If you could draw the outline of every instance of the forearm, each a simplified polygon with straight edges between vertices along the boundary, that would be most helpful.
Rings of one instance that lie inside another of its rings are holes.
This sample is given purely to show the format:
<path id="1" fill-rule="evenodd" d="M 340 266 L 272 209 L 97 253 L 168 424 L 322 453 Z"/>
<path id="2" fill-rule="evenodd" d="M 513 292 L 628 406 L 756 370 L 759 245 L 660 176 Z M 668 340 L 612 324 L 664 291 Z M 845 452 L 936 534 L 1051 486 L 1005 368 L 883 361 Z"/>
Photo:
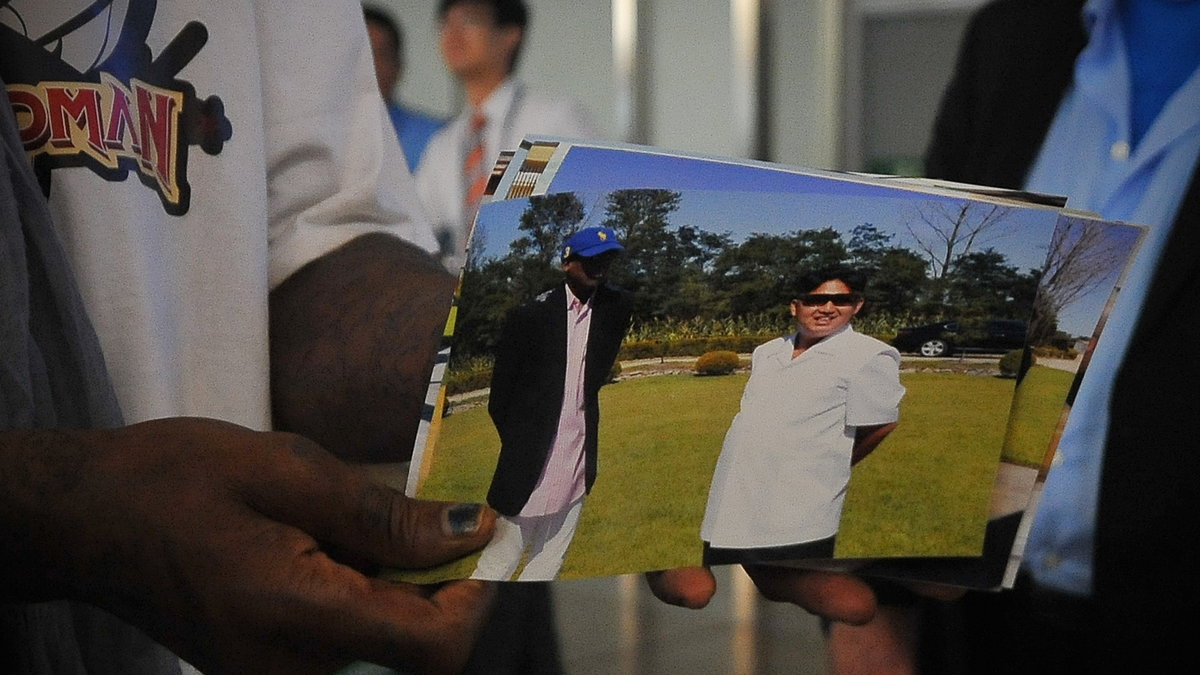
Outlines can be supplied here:
<path id="1" fill-rule="evenodd" d="M 891 423 L 886 425 L 866 426 L 856 428 L 855 441 L 851 458 L 851 466 L 855 465 L 875 450 L 882 441 L 897 427 L 899 423 Z"/>
<path id="2" fill-rule="evenodd" d="M 429 378 L 449 309 L 455 281 L 437 261 L 423 251 L 388 234 L 364 235 L 300 269 L 270 294 L 271 388 L 275 428 L 307 436 L 343 458 L 368 461 L 403 461 L 410 456 Z"/>

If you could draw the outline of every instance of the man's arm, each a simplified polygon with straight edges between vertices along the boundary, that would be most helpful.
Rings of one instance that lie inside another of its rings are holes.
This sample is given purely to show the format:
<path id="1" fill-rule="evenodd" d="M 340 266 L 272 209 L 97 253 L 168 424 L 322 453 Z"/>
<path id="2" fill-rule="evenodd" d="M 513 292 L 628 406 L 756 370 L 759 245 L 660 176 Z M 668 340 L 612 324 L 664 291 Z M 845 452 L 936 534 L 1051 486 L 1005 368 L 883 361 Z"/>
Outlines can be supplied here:
<path id="1" fill-rule="evenodd" d="M 854 444 L 851 457 L 851 466 L 855 465 L 868 455 L 897 427 L 899 423 L 892 423 L 883 425 L 861 426 L 856 428 Z"/>
<path id="2" fill-rule="evenodd" d="M 444 330 L 455 282 L 439 263 L 423 251 L 388 234 L 370 234 L 359 237 L 301 268 L 273 291 L 270 298 L 271 383 L 274 422 L 276 429 L 298 433 L 315 441 L 338 456 L 358 461 L 403 461 L 409 459 L 434 360 Z"/>

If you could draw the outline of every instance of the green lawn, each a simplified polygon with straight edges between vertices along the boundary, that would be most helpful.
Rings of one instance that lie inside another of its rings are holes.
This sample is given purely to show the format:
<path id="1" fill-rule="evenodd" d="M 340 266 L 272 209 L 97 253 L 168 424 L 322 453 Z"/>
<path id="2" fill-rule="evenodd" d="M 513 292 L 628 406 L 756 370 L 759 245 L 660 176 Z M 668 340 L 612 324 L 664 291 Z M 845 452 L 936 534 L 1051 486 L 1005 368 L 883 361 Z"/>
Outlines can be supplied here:
<path id="1" fill-rule="evenodd" d="M 1050 444 L 1054 437 L 1064 413 L 1067 393 L 1075 376 L 1073 373 L 1034 365 L 1023 379 L 1015 397 L 1013 407 L 1014 411 L 1010 425 L 1009 434 L 1002 456 L 1005 461 L 1030 467 L 1040 467 L 1043 463 Z"/>
<path id="2" fill-rule="evenodd" d="M 678 375 L 632 378 L 602 389 L 599 472 L 560 578 L 599 576 L 700 563 L 699 527 L 721 441 L 736 410 L 747 374 L 718 377 Z M 875 557 L 891 555 L 975 555 L 979 550 L 989 497 L 1012 398 L 1013 380 L 977 375 L 942 373 L 901 373 L 908 391 L 901 407 L 901 426 L 869 457 L 855 468 L 842 518 L 837 555 L 841 557 Z M 484 500 L 499 442 L 483 406 L 445 418 L 438 450 L 420 494 L 421 498 Z M 432 573 L 406 579 L 426 581 L 470 574 L 474 559 Z"/>
<path id="3" fill-rule="evenodd" d="M 1015 380 L 987 376 L 932 372 L 901 374 L 907 391 L 901 405 L 900 425 L 874 453 L 855 467 L 843 511 L 835 555 L 841 557 L 881 557 L 889 555 L 976 555 L 981 549 L 987 508 L 1000 454 Z"/>

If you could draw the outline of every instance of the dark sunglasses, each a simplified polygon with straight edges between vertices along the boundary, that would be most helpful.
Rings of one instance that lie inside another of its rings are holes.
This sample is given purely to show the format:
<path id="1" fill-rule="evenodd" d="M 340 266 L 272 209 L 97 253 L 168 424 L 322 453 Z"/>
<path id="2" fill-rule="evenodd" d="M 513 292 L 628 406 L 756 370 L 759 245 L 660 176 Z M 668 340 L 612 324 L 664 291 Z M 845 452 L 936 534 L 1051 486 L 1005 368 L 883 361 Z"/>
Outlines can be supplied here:
<path id="1" fill-rule="evenodd" d="M 798 297 L 797 300 L 802 306 L 811 307 L 821 306 L 827 303 L 831 303 L 836 306 L 851 306 L 857 303 L 861 300 L 861 296 L 856 293 L 842 293 L 828 294 L 808 293 Z"/>

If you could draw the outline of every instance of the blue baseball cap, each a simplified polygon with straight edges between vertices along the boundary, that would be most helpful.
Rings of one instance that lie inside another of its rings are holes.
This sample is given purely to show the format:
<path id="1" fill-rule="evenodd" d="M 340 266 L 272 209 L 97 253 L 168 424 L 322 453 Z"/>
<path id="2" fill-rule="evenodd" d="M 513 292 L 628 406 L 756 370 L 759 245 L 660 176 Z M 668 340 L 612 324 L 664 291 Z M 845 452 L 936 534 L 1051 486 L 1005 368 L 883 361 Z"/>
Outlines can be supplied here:
<path id="1" fill-rule="evenodd" d="M 580 230 L 567 239 L 562 248 L 561 257 L 564 261 L 573 255 L 581 257 L 593 257 L 608 251 L 623 251 L 624 249 L 618 241 L 614 230 L 607 227 L 589 227 Z"/>

